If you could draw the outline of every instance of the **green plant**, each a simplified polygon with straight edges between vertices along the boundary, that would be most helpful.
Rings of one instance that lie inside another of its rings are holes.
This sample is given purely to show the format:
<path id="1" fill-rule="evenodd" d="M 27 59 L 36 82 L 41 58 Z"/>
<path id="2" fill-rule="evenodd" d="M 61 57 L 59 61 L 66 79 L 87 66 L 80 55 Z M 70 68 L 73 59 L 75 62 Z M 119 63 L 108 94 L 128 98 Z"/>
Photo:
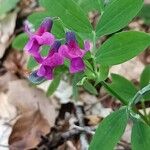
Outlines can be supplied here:
<path id="1" fill-rule="evenodd" d="M 132 31 L 121 31 L 137 14 L 143 6 L 143 0 L 111 0 L 107 3 L 103 0 L 95 0 L 93 4 L 91 0 L 80 1 L 76 0 L 40 0 L 40 5 L 45 8 L 45 11 L 41 13 L 34 13 L 27 19 L 37 27 L 38 27 L 43 18 L 51 16 L 54 23 L 51 33 L 55 35 L 56 38 L 60 40 L 62 45 L 65 45 L 64 37 L 65 33 L 69 34 L 73 32 L 76 33 L 78 44 L 83 48 L 83 40 L 88 39 L 93 44 L 93 48 L 84 55 L 84 57 L 80 57 L 80 61 L 84 61 L 85 69 L 82 65 L 82 70 L 78 69 L 81 65 L 77 66 L 79 73 L 77 73 L 70 69 L 71 74 L 68 74 L 68 67 L 70 63 L 68 60 L 58 64 L 63 66 L 57 68 L 50 66 L 50 69 L 54 69 L 54 78 L 48 90 L 47 94 L 50 95 L 57 89 L 62 74 L 66 73 L 67 77 L 71 79 L 74 93 L 74 98 L 77 99 L 78 91 L 78 87 L 81 86 L 94 95 L 98 94 L 95 86 L 98 84 L 102 85 L 110 94 L 122 102 L 123 107 L 106 117 L 99 126 L 93 138 L 89 148 L 91 150 L 112 150 L 120 139 L 124 131 L 129 119 L 133 121 L 132 138 L 132 150 L 148 150 L 150 145 L 150 119 L 148 114 L 141 114 L 136 107 L 136 103 L 142 103 L 145 110 L 144 101 L 150 99 L 148 92 L 150 91 L 150 83 L 149 85 L 150 77 L 149 73 L 150 68 L 148 66 L 141 75 L 140 88 L 138 89 L 128 80 L 118 75 L 112 74 L 112 83 L 108 83 L 104 80 L 108 78 L 109 68 L 114 65 L 122 63 L 129 60 L 137 55 L 150 46 L 150 34 L 142 32 Z M 87 11 L 97 9 L 101 15 L 95 29 L 90 23 L 87 16 Z M 46 69 L 39 73 L 34 71 L 29 78 L 33 83 L 39 84 L 50 77 L 45 75 Z M 15 48 L 20 49 L 27 42 L 24 34 L 18 36 L 15 40 L 13 44 Z M 106 35 L 111 35 L 100 47 L 96 45 L 97 40 Z M 46 64 L 46 60 L 41 62 L 39 56 L 31 54 L 34 58 L 39 61 L 38 63 L 43 65 Z M 30 59 L 29 64 L 31 70 L 38 64 L 34 61 Z M 83 5 L 88 6 L 82 9 Z M 68 41 L 68 35 L 67 37 L 67 43 Z M 69 36 L 71 40 L 73 38 Z M 88 4 L 92 3 L 92 5 Z"/>

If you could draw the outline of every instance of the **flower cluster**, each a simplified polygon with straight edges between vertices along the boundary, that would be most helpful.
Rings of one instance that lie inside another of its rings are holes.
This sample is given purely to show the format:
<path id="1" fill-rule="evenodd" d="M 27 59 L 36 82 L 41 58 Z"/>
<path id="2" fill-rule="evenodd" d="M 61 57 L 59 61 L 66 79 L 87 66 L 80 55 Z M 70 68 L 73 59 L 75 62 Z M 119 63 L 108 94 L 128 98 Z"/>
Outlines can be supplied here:
<path id="1" fill-rule="evenodd" d="M 32 33 L 29 29 L 28 25 L 25 25 L 25 30 L 28 34 L 29 40 L 25 46 L 24 48 L 40 65 L 39 69 L 36 72 L 37 76 L 42 77 L 49 80 L 53 78 L 53 72 L 55 68 L 64 64 L 64 60 L 67 59 L 70 61 L 70 68 L 69 66 L 70 73 L 76 73 L 82 71 L 84 71 L 85 67 L 84 60 L 83 62 L 83 57 L 86 53 L 86 52 L 90 50 L 90 46 L 88 41 L 84 41 L 84 49 L 81 49 L 78 44 L 74 32 L 67 32 L 66 35 L 66 43 L 62 45 L 60 40 L 57 40 L 53 34 L 51 32 L 53 21 L 49 18 L 45 18 L 36 32 Z M 42 46 L 46 45 L 51 47 L 47 56 L 42 56 L 41 54 Z"/>

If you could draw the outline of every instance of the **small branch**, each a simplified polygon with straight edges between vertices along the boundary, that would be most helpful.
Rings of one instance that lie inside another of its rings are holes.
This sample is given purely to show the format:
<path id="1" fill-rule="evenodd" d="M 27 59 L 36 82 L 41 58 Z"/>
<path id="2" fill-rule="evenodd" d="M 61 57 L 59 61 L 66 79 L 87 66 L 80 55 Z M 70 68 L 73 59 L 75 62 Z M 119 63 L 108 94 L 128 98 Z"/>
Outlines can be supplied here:
<path id="1" fill-rule="evenodd" d="M 95 133 L 96 132 L 92 131 L 90 127 L 82 127 L 74 125 L 73 124 L 72 128 L 79 130 L 88 134 L 94 135 Z M 94 130 L 95 130 L 95 129 L 94 128 Z"/>
<path id="2" fill-rule="evenodd" d="M 69 140 L 75 138 L 75 137 L 80 135 L 82 133 L 86 131 L 82 131 L 77 129 L 73 129 L 64 133 L 56 133 L 55 135 L 51 136 L 42 137 L 42 140 L 40 144 L 38 144 L 37 148 L 33 149 L 36 150 L 53 150 L 57 148 L 64 143 Z"/>
<path id="3" fill-rule="evenodd" d="M 76 114 L 79 124 L 80 127 L 84 127 L 83 117 L 84 115 L 83 114 L 83 110 L 82 112 L 81 106 L 77 105 L 79 106 L 74 105 L 76 106 Z M 89 145 L 88 142 L 86 135 L 82 134 L 80 136 L 81 146 L 81 150 L 88 150 Z"/>

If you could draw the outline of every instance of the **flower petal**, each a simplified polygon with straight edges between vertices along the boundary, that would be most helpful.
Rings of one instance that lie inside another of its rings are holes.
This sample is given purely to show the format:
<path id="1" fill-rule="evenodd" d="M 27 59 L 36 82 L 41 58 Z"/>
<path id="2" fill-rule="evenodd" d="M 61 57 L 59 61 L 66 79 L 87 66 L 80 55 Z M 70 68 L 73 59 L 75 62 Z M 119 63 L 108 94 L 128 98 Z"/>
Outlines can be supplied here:
<path id="1" fill-rule="evenodd" d="M 72 46 L 77 44 L 76 37 L 74 32 L 66 32 L 66 41 L 68 45 L 72 45 Z"/>
<path id="2" fill-rule="evenodd" d="M 70 73 L 74 73 L 83 71 L 85 68 L 84 62 L 83 62 L 82 58 L 78 57 L 77 58 L 73 58 L 71 61 L 70 68 Z"/>
<path id="3" fill-rule="evenodd" d="M 63 45 L 61 46 L 60 47 L 58 53 L 64 57 L 68 58 L 69 59 L 73 58 L 72 57 L 71 58 L 68 52 L 69 52 L 68 46 L 64 45 Z"/>
<path id="4" fill-rule="evenodd" d="M 48 55 L 48 57 L 51 57 L 53 54 L 58 52 L 61 45 L 61 42 L 58 40 L 56 40 L 53 45 L 52 45 Z"/>
<path id="5" fill-rule="evenodd" d="M 40 77 L 44 77 L 49 80 L 51 80 L 53 77 L 53 68 L 52 68 L 48 66 L 44 66 L 42 65 L 37 72 L 37 75 Z"/>
<path id="6" fill-rule="evenodd" d="M 64 61 L 64 58 L 58 53 L 54 53 L 51 57 L 47 57 L 43 62 L 42 64 L 45 66 L 56 67 L 60 65 L 63 65 Z"/>
<path id="7" fill-rule="evenodd" d="M 33 56 L 35 60 L 39 63 L 40 63 L 44 60 L 43 59 L 39 51 L 40 50 L 40 46 L 35 39 L 30 39 L 32 40 L 29 40 L 27 44 L 26 44 L 24 48 L 27 52 L 31 54 L 31 56 Z"/>
<path id="8" fill-rule="evenodd" d="M 40 36 L 39 35 L 35 35 L 31 38 L 33 38 L 37 41 L 39 45 L 49 45 L 50 46 L 54 43 L 55 39 L 54 35 L 48 32 L 44 32 L 46 33 L 42 33 L 44 34 Z"/>
<path id="9" fill-rule="evenodd" d="M 35 34 L 40 35 L 40 37 L 43 33 L 47 32 L 50 32 L 52 28 L 53 22 L 50 17 L 46 17 L 42 22 L 40 26 L 36 32 Z"/>

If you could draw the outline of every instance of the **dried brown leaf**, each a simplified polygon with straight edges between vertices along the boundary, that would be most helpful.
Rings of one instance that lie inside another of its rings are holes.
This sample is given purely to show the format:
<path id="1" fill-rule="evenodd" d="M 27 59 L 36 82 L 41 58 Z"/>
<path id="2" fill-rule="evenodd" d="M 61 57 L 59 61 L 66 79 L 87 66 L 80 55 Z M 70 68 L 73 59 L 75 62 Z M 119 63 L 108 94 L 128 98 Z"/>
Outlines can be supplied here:
<path id="1" fill-rule="evenodd" d="M 44 118 L 46 118 L 51 126 L 53 126 L 55 121 L 56 115 L 58 114 L 56 114 L 54 106 L 52 105 L 49 99 L 49 98 L 46 97 L 45 93 L 41 90 L 40 90 L 33 86 L 28 82 L 24 80 L 15 80 L 17 81 L 12 81 L 9 83 L 8 94 L 8 98 L 10 103 L 17 107 L 19 112 L 22 113 L 27 112 L 33 110 L 31 111 L 35 111 L 38 109 L 40 110 Z"/>
<path id="2" fill-rule="evenodd" d="M 48 122 L 43 116 L 39 110 L 33 112 L 33 111 L 27 113 L 21 116 L 17 121 L 13 127 L 12 133 L 11 134 L 9 138 L 9 140 L 10 150 L 26 150 L 34 147 L 40 142 L 41 138 L 41 136 L 47 134 L 50 130 L 50 126 Z"/>

